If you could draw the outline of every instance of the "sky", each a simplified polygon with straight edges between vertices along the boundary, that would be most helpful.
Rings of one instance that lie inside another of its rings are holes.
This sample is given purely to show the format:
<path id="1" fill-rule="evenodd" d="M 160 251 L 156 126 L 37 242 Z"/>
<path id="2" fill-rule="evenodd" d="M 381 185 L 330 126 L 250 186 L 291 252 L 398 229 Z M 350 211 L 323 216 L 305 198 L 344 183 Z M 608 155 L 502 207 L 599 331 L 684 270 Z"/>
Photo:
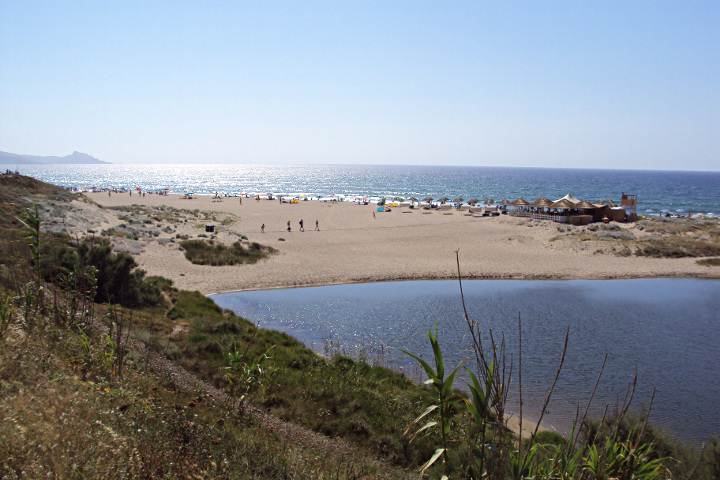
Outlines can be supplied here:
<path id="1" fill-rule="evenodd" d="M 66 155 L 76 150 L 113 163 L 369 164 L 512 166 L 702 170 L 720 170 L 720 1 L 392 1 L 104 1 L 38 1 L 0 0 L 0 151 L 34 155 Z"/>

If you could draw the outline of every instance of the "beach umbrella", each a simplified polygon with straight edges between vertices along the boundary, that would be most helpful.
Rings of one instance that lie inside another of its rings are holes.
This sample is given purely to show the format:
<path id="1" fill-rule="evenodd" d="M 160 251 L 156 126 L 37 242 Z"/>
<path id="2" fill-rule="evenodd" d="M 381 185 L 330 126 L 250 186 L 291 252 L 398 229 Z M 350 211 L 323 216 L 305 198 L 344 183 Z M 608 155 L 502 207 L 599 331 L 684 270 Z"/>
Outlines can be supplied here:
<path id="1" fill-rule="evenodd" d="M 490 205 L 494 204 L 494 200 L 491 198 L 489 198 L 485 200 L 484 204 L 486 205 Z"/>
<path id="2" fill-rule="evenodd" d="M 530 203 L 521 198 L 519 198 L 509 203 L 509 205 L 515 206 L 518 207 L 528 206 L 531 204 Z"/>
<path id="3" fill-rule="evenodd" d="M 574 204 L 566 199 L 563 198 L 551 204 L 551 208 L 558 209 L 567 210 L 575 208 L 575 204 Z"/>
<path id="4" fill-rule="evenodd" d="M 464 201 L 462 197 L 458 197 L 454 199 L 454 202 L 462 202 Z"/>
<path id="5" fill-rule="evenodd" d="M 442 203 L 444 203 L 448 201 L 450 199 L 447 197 L 442 197 L 439 201 Z"/>
<path id="6" fill-rule="evenodd" d="M 530 206 L 546 208 L 550 208 L 553 203 L 551 200 L 545 197 L 541 197 L 530 204 Z"/>
<path id="7" fill-rule="evenodd" d="M 423 202 L 429 203 L 433 201 L 433 197 L 427 197 L 423 199 Z"/>
<path id="8" fill-rule="evenodd" d="M 597 207 L 593 204 L 587 201 L 583 200 L 582 201 L 576 204 L 574 208 L 585 209 L 596 209 Z"/>
<path id="9" fill-rule="evenodd" d="M 504 206 L 510 205 L 510 202 L 506 199 L 503 200 L 499 203 Z"/>
<path id="10" fill-rule="evenodd" d="M 468 204 L 473 205 L 474 205 L 479 202 L 479 199 L 474 197 L 468 201 Z"/>

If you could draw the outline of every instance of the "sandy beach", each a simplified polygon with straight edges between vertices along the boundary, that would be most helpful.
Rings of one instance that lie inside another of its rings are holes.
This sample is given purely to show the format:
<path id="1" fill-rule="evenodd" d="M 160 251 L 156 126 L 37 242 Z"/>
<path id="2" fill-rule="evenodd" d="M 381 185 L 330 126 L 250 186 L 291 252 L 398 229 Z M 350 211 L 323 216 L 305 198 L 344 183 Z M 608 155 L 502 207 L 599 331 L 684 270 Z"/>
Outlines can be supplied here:
<path id="1" fill-rule="evenodd" d="M 161 275 L 173 280 L 177 288 L 197 290 L 204 294 L 233 291 L 381 281 L 458 278 L 455 252 L 459 250 L 462 278 L 493 279 L 607 279 L 653 277 L 698 277 L 716 275 L 715 269 L 697 265 L 695 259 L 658 259 L 631 256 L 623 257 L 603 252 L 601 242 L 582 242 L 568 238 L 561 232 L 569 227 L 545 221 L 523 219 L 506 216 L 486 217 L 466 211 L 398 207 L 389 212 L 376 212 L 377 206 L 338 202 L 301 201 L 296 204 L 246 198 L 226 197 L 219 201 L 208 195 L 185 200 L 180 195 L 132 194 L 86 193 L 89 199 L 104 207 L 146 206 L 179 208 L 187 221 L 156 223 L 165 230 L 154 238 L 140 238 L 131 246 L 118 240 L 118 247 L 132 252 L 141 268 L 151 275 Z M 194 238 L 205 233 L 205 224 L 215 225 L 216 241 L 231 244 L 242 235 L 253 241 L 276 248 L 279 253 L 255 264 L 217 267 L 190 264 L 177 244 L 168 240 L 182 234 Z M 127 213 L 114 209 L 101 209 L 76 201 L 92 218 L 90 222 L 96 231 L 118 226 Z M 621 224 L 623 229 L 636 230 L 634 224 Z M 301 218 L 304 222 L 305 232 L 298 230 Z M 292 230 L 287 232 L 288 220 Z"/>

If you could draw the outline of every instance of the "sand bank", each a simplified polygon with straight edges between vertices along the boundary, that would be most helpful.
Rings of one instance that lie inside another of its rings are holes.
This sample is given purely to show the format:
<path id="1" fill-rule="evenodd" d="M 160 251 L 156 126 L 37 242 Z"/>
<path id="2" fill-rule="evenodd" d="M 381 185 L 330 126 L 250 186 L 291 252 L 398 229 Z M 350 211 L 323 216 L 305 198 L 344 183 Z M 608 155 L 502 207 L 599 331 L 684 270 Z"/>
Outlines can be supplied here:
<path id="1" fill-rule="evenodd" d="M 459 250 L 463 278 L 496 279 L 607 279 L 653 277 L 695 277 L 717 275 L 716 270 L 696 264 L 695 259 L 655 259 L 635 256 L 623 257 L 601 252 L 603 244 L 565 239 L 554 223 L 503 216 L 485 217 L 465 211 L 393 208 L 391 212 L 376 212 L 376 206 L 337 202 L 302 201 L 295 205 L 276 201 L 228 197 L 218 201 L 207 195 L 188 200 L 178 195 L 153 195 L 89 193 L 87 197 L 103 206 L 166 206 L 184 210 L 185 221 L 179 223 L 161 219 L 156 223 L 167 230 L 155 238 L 139 239 L 135 257 L 142 268 L 150 275 L 161 275 L 173 280 L 178 288 L 196 290 L 206 294 L 233 291 L 395 280 L 446 279 L 458 277 L 455 252 Z M 196 236 L 204 233 L 206 223 L 215 225 L 217 242 L 232 243 L 244 234 L 249 240 L 277 248 L 278 254 L 252 265 L 218 267 L 194 265 L 187 261 L 177 244 L 167 241 L 177 235 Z M 118 210 L 104 209 L 95 221 L 94 229 L 105 229 L 120 223 Z M 305 232 L 298 231 L 301 218 L 304 222 Z M 286 231 L 290 220 L 291 232 Z M 319 231 L 314 230 L 318 220 Z"/>

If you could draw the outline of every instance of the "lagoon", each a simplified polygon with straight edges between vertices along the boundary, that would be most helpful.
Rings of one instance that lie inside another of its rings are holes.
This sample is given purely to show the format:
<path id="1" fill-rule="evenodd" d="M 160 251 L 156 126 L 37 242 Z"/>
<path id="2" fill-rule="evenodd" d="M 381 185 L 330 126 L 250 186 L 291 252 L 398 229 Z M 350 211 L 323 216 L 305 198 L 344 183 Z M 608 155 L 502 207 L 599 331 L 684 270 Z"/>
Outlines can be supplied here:
<path id="1" fill-rule="evenodd" d="M 606 353 L 609 357 L 591 411 L 598 419 L 607 404 L 611 410 L 624 399 L 637 367 L 638 382 L 633 405 L 638 412 L 649 404 L 653 388 L 657 388 L 650 420 L 680 439 L 699 444 L 720 432 L 720 280 L 686 279 L 637 279 L 633 280 L 611 280 L 531 281 L 475 280 L 462 282 L 468 314 L 487 332 L 492 331 L 497 340 L 503 334 L 507 342 L 508 363 L 513 362 L 513 376 L 517 379 L 518 337 L 518 316 L 523 320 L 523 395 L 525 416 L 536 420 L 560 359 L 565 333 L 569 327 L 569 342 L 565 365 L 542 424 L 566 434 L 577 405 L 584 409 Z M 399 349 L 405 349 L 430 360 L 432 356 L 425 332 L 436 323 L 447 365 L 455 365 L 468 354 L 470 345 L 457 281 L 418 281 L 344 285 L 220 294 L 212 296 L 216 303 L 266 328 L 286 331 L 322 355 L 330 343 L 350 352 L 378 358 L 411 374 L 419 370 Z M 514 379 L 508 409 L 517 412 L 517 383 Z"/>

